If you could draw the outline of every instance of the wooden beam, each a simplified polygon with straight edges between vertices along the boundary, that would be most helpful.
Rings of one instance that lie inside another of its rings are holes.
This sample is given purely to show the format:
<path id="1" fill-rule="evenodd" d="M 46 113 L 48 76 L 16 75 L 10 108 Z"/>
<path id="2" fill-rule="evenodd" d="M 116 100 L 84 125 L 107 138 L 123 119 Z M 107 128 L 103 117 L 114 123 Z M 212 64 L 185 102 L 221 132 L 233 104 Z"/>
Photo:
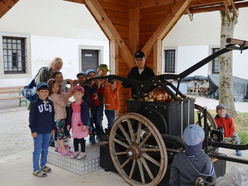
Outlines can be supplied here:
<path id="1" fill-rule="evenodd" d="M 175 0 L 142 0 L 140 3 L 141 8 L 147 8 L 161 6 L 175 3 Z"/>
<path id="2" fill-rule="evenodd" d="M 209 7 L 199 7 L 189 8 L 192 14 L 193 13 L 198 13 L 209 12 L 214 11 L 225 10 L 225 7 L 223 3 L 222 5 L 220 5 L 212 7 L 211 6 Z M 240 8 L 248 7 L 248 2 L 238 2 L 240 3 L 235 3 L 235 6 L 237 9 Z"/>
<path id="3" fill-rule="evenodd" d="M 153 55 L 153 69 L 155 74 L 158 75 L 162 74 L 162 40 L 157 40 L 154 45 L 153 50 L 154 54 Z"/>
<path id="4" fill-rule="evenodd" d="M 179 1 L 173 6 L 172 11 L 169 15 L 167 15 L 157 29 L 146 43 L 142 50 L 145 54 L 148 57 L 154 44 L 156 40 L 162 40 L 170 30 L 175 24 L 184 12 L 188 7 L 191 1 L 192 0 L 182 0 L 184 1 Z"/>
<path id="5" fill-rule="evenodd" d="M 120 53 L 125 62 L 130 69 L 134 64 L 135 64 L 133 56 L 123 40 L 117 31 L 109 18 L 102 7 L 98 0 L 85 0 L 85 4 L 97 22 L 109 39 L 110 40 L 116 40 L 119 46 L 121 51 Z"/>
<path id="6" fill-rule="evenodd" d="M 83 0 L 66 0 L 64 1 L 68 1 L 81 4 L 85 4 L 85 1 Z"/>
<path id="7" fill-rule="evenodd" d="M 118 44 L 116 40 L 110 40 L 109 44 L 110 56 L 110 68 L 112 72 L 112 73 L 117 74 L 119 74 L 119 60 L 118 62 L 119 57 L 118 48 Z"/>
<path id="8" fill-rule="evenodd" d="M 0 18 L 6 14 L 19 0 L 1 0 L 0 3 Z"/>
<path id="9" fill-rule="evenodd" d="M 140 10 L 138 6 L 137 8 L 129 10 L 129 47 L 131 51 L 132 55 L 133 54 L 139 49 L 139 36 L 140 30 L 139 32 L 140 24 Z"/>
<path id="10" fill-rule="evenodd" d="M 190 11 L 188 7 L 186 11 L 190 19 L 190 21 L 193 21 L 193 15 Z"/>

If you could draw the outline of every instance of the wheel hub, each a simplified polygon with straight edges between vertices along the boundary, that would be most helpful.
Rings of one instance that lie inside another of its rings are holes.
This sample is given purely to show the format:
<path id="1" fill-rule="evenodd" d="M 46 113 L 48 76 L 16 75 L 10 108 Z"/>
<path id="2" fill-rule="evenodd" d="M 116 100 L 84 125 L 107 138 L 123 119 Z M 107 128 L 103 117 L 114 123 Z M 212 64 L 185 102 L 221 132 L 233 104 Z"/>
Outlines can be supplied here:
<path id="1" fill-rule="evenodd" d="M 127 152 L 129 157 L 133 159 L 139 159 L 141 155 L 141 153 L 142 153 L 140 148 L 137 144 L 133 144 L 128 148 Z"/>

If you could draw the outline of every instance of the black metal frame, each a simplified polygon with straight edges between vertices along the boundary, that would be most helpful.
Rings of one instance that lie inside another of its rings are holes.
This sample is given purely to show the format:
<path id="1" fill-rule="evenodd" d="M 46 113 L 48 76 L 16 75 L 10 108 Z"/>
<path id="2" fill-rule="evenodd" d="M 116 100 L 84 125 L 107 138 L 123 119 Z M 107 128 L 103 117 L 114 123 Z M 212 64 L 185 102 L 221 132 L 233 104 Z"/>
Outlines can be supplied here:
<path id="1" fill-rule="evenodd" d="M 153 77 L 143 82 L 114 75 L 110 75 L 102 77 L 98 77 L 87 80 L 86 83 L 93 80 L 100 79 L 106 79 L 109 81 L 113 80 L 117 80 L 128 83 L 129 85 L 133 87 L 135 93 L 133 98 L 136 100 L 144 96 L 144 93 L 146 93 L 150 90 L 155 87 L 161 87 L 175 100 L 179 101 L 181 99 L 176 96 L 179 95 L 183 98 L 187 97 L 179 91 L 180 83 L 182 79 L 203 66 L 211 61 L 220 55 L 233 50 L 238 50 L 242 51 L 248 49 L 248 46 L 246 46 L 246 40 L 242 45 L 238 45 L 230 44 L 226 45 L 226 47 L 216 52 L 202 60 L 197 63 L 179 74 L 165 74 Z M 248 164 L 248 160 L 246 160 L 239 158 L 234 158 L 226 156 L 213 152 L 208 147 L 220 147 L 237 150 L 248 150 L 248 145 L 239 145 L 229 144 L 222 142 L 218 139 L 217 141 L 209 135 L 211 132 L 208 125 L 207 120 L 207 110 L 205 106 L 204 111 L 204 129 L 205 131 L 204 150 L 210 156 L 222 160 L 231 161 L 241 163 Z M 177 80 L 177 88 L 172 83 L 168 81 L 170 79 Z M 217 133 L 219 131 L 213 131 Z M 203 124 L 199 123 L 201 127 L 201 125 Z M 221 135 L 223 134 L 218 134 Z"/>
<path id="2" fill-rule="evenodd" d="M 87 80 L 86 83 L 87 83 L 92 80 L 101 79 L 108 79 L 109 81 L 114 79 L 117 80 L 127 83 L 134 89 L 134 93 L 133 98 L 136 100 L 144 96 L 144 94 L 148 92 L 154 88 L 155 87 L 162 87 L 173 99 L 179 101 L 180 99 L 176 96 L 180 95 L 183 99 L 187 97 L 181 92 L 179 90 L 181 80 L 193 72 L 197 70 L 214 59 L 215 58 L 227 52 L 234 50 L 238 50 L 242 51 L 248 49 L 248 47 L 244 45 L 244 46 L 240 45 L 242 46 L 231 44 L 227 44 L 226 47 L 220 50 L 205 58 L 189 68 L 179 74 L 164 74 L 156 76 L 153 77 L 143 82 L 114 75 L 110 75 L 102 77 L 98 77 Z M 169 79 L 176 80 L 177 82 L 177 87 L 175 87 L 172 83 L 167 80 L 171 80 Z M 174 89 L 175 93 L 172 91 Z"/>

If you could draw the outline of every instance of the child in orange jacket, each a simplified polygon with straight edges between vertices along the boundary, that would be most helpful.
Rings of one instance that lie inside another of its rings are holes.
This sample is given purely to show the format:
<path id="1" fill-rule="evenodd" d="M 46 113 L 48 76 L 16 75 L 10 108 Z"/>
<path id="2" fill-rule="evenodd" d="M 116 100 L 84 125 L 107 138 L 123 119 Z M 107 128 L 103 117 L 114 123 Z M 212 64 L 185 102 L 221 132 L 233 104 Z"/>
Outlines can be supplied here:
<path id="1" fill-rule="evenodd" d="M 108 82 L 110 83 L 106 82 L 105 84 L 105 88 L 103 93 L 104 97 L 105 110 L 105 114 L 107 118 L 108 122 L 108 128 L 107 132 L 109 133 L 112 126 L 114 122 L 116 113 L 119 109 L 119 102 L 118 93 L 121 86 L 121 84 L 120 82 L 112 81 Z"/>
<path id="2" fill-rule="evenodd" d="M 226 106 L 223 104 L 221 104 L 216 106 L 216 112 L 217 114 L 214 119 L 218 127 L 222 127 L 224 130 L 224 137 L 231 137 L 233 142 L 233 143 L 238 145 L 240 144 L 240 140 L 238 136 L 235 132 L 234 124 L 233 120 L 227 113 Z M 240 150 L 236 150 L 236 155 L 238 156 L 242 156 L 242 154 Z"/>

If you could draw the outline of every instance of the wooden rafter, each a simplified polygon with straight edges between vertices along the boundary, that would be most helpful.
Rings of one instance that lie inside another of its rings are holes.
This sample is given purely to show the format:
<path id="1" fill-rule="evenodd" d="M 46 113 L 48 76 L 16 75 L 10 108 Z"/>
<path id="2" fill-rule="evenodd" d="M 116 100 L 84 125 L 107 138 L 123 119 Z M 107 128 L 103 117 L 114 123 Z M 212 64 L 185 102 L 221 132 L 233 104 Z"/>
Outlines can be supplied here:
<path id="1" fill-rule="evenodd" d="M 204 4 L 198 4 L 193 0 L 193 1 L 190 6 L 189 11 L 190 9 L 191 13 L 200 13 L 214 11 L 225 10 L 225 6 L 224 4 L 225 0 L 220 1 L 222 2 L 216 2 L 214 5 L 214 3 L 209 5 L 205 3 L 209 1 L 207 1 L 206 0 Z M 246 7 L 248 7 L 248 1 L 233 1 L 233 3 L 232 7 L 235 7 L 235 9 Z M 187 13 L 186 11 L 185 14 Z"/>
<path id="2" fill-rule="evenodd" d="M 123 59 L 126 63 L 129 68 L 131 68 L 132 67 L 134 63 L 134 59 L 130 51 L 117 31 L 109 18 L 102 7 L 98 0 L 85 0 L 85 4 L 86 6 L 89 10 L 100 26 L 109 39 L 110 40 L 116 40 L 120 48 L 120 53 Z"/>
<path id="3" fill-rule="evenodd" d="M 143 48 L 144 49 L 142 49 L 146 56 L 150 56 L 149 55 L 156 40 L 162 40 L 170 30 L 175 24 L 184 12 L 188 7 L 191 1 L 192 0 L 182 0 L 184 1 L 179 1 L 173 6 L 172 11 L 169 15 L 167 15 L 157 29 L 152 35 Z"/>
<path id="4" fill-rule="evenodd" d="M 190 19 L 190 21 L 193 21 L 193 15 L 190 11 L 188 7 L 186 11 Z"/>
<path id="5" fill-rule="evenodd" d="M 0 18 L 8 12 L 19 0 L 1 0 L 0 3 Z"/>
<path id="6" fill-rule="evenodd" d="M 85 4 L 85 0 L 64 0 L 66 1 L 75 2 L 76 3 Z"/>
<path id="7" fill-rule="evenodd" d="M 142 0 L 140 3 L 140 7 L 143 8 L 147 8 L 159 6 L 165 5 L 172 4 L 176 1 L 174 0 Z"/>

